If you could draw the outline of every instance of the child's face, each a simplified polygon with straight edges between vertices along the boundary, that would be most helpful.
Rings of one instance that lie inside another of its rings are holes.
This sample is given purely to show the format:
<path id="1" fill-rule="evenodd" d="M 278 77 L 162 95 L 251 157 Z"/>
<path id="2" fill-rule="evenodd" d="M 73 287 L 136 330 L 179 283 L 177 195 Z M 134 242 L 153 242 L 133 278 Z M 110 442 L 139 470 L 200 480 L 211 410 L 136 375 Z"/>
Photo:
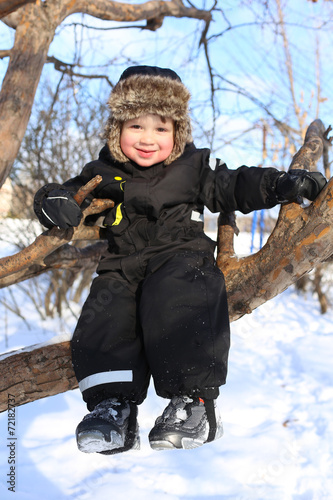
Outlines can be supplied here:
<path id="1" fill-rule="evenodd" d="M 145 167 L 149 167 L 155 164 L 166 160 L 172 151 L 174 144 L 174 121 L 170 118 L 163 119 L 159 116 L 154 114 L 147 114 L 131 120 L 124 122 L 121 133 L 120 140 L 120 145 L 123 152 L 127 157 L 135 162 L 140 166 Z"/>

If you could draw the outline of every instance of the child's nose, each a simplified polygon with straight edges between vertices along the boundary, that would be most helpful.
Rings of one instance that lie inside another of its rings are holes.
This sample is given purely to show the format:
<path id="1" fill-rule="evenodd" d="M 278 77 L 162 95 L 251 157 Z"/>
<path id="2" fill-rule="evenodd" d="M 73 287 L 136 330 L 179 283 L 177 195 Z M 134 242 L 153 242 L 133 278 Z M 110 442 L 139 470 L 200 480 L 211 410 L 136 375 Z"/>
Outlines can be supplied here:
<path id="1" fill-rule="evenodd" d="M 153 143 L 154 141 L 152 132 L 148 129 L 144 129 L 141 135 L 141 142 L 147 144 Z"/>

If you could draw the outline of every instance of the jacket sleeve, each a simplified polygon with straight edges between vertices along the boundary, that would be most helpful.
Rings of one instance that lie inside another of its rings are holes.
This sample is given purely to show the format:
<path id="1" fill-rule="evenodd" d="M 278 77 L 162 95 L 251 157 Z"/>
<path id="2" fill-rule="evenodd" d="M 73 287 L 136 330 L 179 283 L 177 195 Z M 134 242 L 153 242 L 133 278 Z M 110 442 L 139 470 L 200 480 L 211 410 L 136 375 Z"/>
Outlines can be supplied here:
<path id="1" fill-rule="evenodd" d="M 277 179 L 281 176 L 281 172 L 274 168 L 263 168 L 242 166 L 235 170 L 228 169 L 225 163 L 220 160 L 216 160 L 216 165 L 214 171 L 209 165 L 208 160 L 204 166 L 201 178 L 201 200 L 208 209 L 212 212 L 227 212 L 239 211 L 245 214 L 255 210 L 271 208 L 278 204 L 277 195 L 275 191 Z"/>

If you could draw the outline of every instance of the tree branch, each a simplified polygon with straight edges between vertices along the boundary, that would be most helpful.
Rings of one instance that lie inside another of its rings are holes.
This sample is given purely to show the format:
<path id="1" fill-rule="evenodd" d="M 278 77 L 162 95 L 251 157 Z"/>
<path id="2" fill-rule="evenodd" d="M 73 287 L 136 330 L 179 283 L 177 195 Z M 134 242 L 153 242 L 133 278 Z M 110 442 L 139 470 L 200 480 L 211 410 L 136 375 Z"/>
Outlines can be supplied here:
<path id="1" fill-rule="evenodd" d="M 281 33 L 280 32 L 283 42 L 284 51 L 285 57 L 285 62 L 288 76 L 290 93 L 293 104 L 293 108 L 298 122 L 300 131 L 303 131 L 304 123 L 304 118 L 301 114 L 300 108 L 297 102 L 295 93 L 294 82 L 293 68 L 292 59 L 291 53 L 289 45 L 289 41 L 286 33 L 284 20 L 284 16 L 280 0 L 276 0 L 277 9 L 279 18 L 279 26 Z"/>
<path id="2" fill-rule="evenodd" d="M 44 260 L 49 254 L 66 243 L 72 240 L 78 240 L 99 239 L 100 228 L 96 226 L 85 226 L 84 221 L 86 216 L 99 213 L 114 206 L 113 200 L 93 200 L 87 209 L 83 211 L 84 216 L 77 228 L 72 228 L 64 230 L 55 227 L 42 233 L 33 243 L 16 254 L 11 256 L 0 259 L 0 278 L 4 278 L 13 274 L 18 273 L 34 264 L 41 266 L 45 265 Z M 102 180 L 101 176 L 96 176 L 78 191 L 74 198 L 80 206 L 83 201 L 88 195 Z"/>
<path id="3" fill-rule="evenodd" d="M 13 353 L 9 353 L 1 356 L 0 361 L 0 367 L 6 367 L 6 375 L 0 379 L 0 412 L 7 410 L 8 393 L 14 394 L 16 404 L 19 405 L 45 397 L 47 395 L 54 395 L 77 387 L 77 383 L 72 366 L 70 346 L 69 341 L 63 341 L 63 342 L 30 347 Z"/>
<path id="4" fill-rule="evenodd" d="M 5 57 L 10 57 L 11 53 L 11 52 L 10 48 L 9 50 L 0 50 L 0 59 L 7 58 Z"/>
<path id="5" fill-rule="evenodd" d="M 218 249 L 217 264 L 226 276 L 231 320 L 235 320 L 277 295 L 311 270 L 318 264 L 327 260 L 333 254 L 333 178 L 307 210 L 294 203 L 282 206 L 277 223 L 265 246 L 258 253 L 242 258 L 237 258 L 234 253 L 233 239 L 235 231 L 228 220 L 223 220 L 218 230 Z M 326 130 L 321 120 L 315 120 L 308 128 L 303 145 L 293 158 L 289 168 L 313 169 L 331 140 L 327 138 L 328 129 Z"/>
<path id="6" fill-rule="evenodd" d="M 281 208 L 279 218 L 273 232 L 264 246 L 258 253 L 242 258 L 219 259 L 219 266 L 225 274 L 229 301 L 229 311 L 232 322 L 253 310 L 282 292 L 304 275 L 312 270 L 318 264 L 327 260 L 333 254 L 333 178 L 331 180 L 310 207 L 305 209 L 296 204 L 290 204 Z"/>
<path id="7" fill-rule="evenodd" d="M 330 147 L 332 139 L 328 139 L 327 135 L 331 131 L 331 126 L 327 130 L 321 120 L 317 119 L 310 124 L 306 133 L 303 146 L 300 149 L 294 156 L 290 165 L 289 169 L 298 169 L 315 170 L 318 161 L 324 153 L 327 155 L 328 148 Z"/>
<path id="8" fill-rule="evenodd" d="M 285 123 L 280 121 L 270 110 L 266 105 L 253 95 L 247 90 L 236 83 L 230 80 L 219 74 L 215 77 L 227 84 L 235 90 L 231 90 L 230 88 L 217 88 L 214 90 L 234 92 L 245 97 L 255 104 L 260 108 L 265 111 L 268 116 L 271 117 L 275 125 L 283 136 L 288 136 L 291 134 L 299 136 L 299 131 Z"/>
<path id="9" fill-rule="evenodd" d="M 48 56 L 46 62 L 47 63 L 52 63 L 55 69 L 63 74 L 67 74 L 73 77 L 74 76 L 87 79 L 105 79 L 111 88 L 115 87 L 109 79 L 107 75 L 88 74 L 79 73 L 73 70 L 77 65 L 75 64 L 65 63 L 61 61 L 53 56 Z M 1 57 L 1 52 L 0 55 Z"/>
<path id="10" fill-rule="evenodd" d="M 211 20 L 211 15 L 210 11 L 194 8 L 196 7 L 185 7 L 181 1 L 175 0 L 150 0 L 141 4 L 120 3 L 115 1 L 105 0 L 96 0 L 92 2 L 84 0 L 78 0 L 75 2 L 68 2 L 67 7 L 66 17 L 70 14 L 80 12 L 84 13 L 103 20 L 108 20 L 133 22 L 148 19 L 153 19 L 157 17 L 175 17 L 180 18 L 185 17 L 199 19 L 207 21 Z"/>
<path id="11" fill-rule="evenodd" d="M 2 18 L 6 16 L 27 4 L 32 3 L 36 3 L 37 0 L 0 0 L 0 18 Z"/>
<path id="12" fill-rule="evenodd" d="M 82 248 L 71 245 L 65 244 L 60 247 L 48 255 L 44 260 L 42 265 L 35 263 L 16 272 L 0 278 L 0 289 L 7 287 L 38 276 L 48 271 L 56 269 L 68 269 L 80 271 L 83 269 L 91 269 L 91 273 L 93 273 L 101 257 L 105 252 L 107 248 L 107 242 L 102 240 Z M 96 237 L 98 237 L 98 233 L 96 233 Z"/>

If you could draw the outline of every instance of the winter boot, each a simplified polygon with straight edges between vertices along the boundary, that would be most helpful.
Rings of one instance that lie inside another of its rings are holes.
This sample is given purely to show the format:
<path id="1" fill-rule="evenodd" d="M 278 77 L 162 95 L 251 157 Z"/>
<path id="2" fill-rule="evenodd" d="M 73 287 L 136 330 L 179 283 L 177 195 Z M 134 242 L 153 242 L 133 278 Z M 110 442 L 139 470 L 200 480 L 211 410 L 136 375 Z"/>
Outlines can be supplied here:
<path id="1" fill-rule="evenodd" d="M 198 447 L 206 443 L 222 437 L 223 433 L 222 423 L 214 400 L 204 400 L 201 398 L 191 398 L 183 396 L 181 397 L 173 397 L 161 416 L 157 418 L 154 426 L 149 435 L 150 446 L 155 450 L 178 449 L 190 449 Z"/>
<path id="2" fill-rule="evenodd" d="M 91 413 L 85 416 L 76 429 L 76 436 L 78 449 L 85 453 L 92 453 L 113 454 L 123 452 L 132 449 L 139 449 L 140 445 L 139 438 L 139 429 L 137 421 L 137 404 L 112 398 L 103 401 L 98 404 Z"/>

